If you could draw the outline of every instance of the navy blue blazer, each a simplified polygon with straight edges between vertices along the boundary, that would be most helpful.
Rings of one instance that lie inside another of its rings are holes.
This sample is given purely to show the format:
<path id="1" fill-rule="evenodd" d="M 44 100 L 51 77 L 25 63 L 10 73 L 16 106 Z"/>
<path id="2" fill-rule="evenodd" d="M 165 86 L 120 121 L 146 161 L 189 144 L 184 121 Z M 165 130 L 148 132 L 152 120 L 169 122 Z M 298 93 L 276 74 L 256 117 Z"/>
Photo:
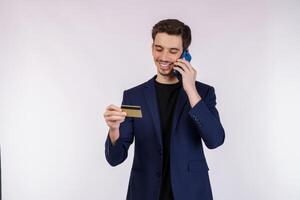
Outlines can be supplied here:
<path id="1" fill-rule="evenodd" d="M 223 144 L 225 137 L 224 130 L 220 122 L 219 115 L 216 107 L 216 98 L 214 88 L 201 82 L 196 81 L 196 88 L 202 99 L 192 109 L 183 87 L 180 88 L 177 102 L 173 118 L 170 146 L 170 174 L 173 193 L 175 200 L 211 200 L 213 199 L 208 172 L 208 167 L 203 150 L 202 140 L 209 149 L 213 149 Z M 159 198 L 163 158 L 162 139 L 161 135 L 160 118 L 155 88 L 155 81 L 156 75 L 152 79 L 140 85 L 128 90 L 124 90 L 122 104 L 131 105 L 137 105 L 141 106 L 143 118 L 136 118 L 126 117 L 125 121 L 120 124 L 120 136 L 113 146 L 108 135 L 105 144 L 105 155 L 107 160 L 110 165 L 115 166 L 123 162 L 127 157 L 129 147 L 135 139 L 134 148 L 134 156 L 129 183 L 127 195 L 127 200 L 158 200 Z"/>

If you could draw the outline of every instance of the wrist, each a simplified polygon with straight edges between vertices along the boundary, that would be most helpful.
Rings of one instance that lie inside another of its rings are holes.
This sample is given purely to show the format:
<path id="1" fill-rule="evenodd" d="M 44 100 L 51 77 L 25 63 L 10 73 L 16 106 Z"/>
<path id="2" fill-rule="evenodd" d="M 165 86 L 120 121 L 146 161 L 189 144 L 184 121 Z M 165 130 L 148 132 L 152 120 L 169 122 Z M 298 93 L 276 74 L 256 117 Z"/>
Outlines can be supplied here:
<path id="1" fill-rule="evenodd" d="M 196 88 L 197 87 L 192 87 L 194 88 L 188 89 L 186 91 L 187 95 L 189 98 L 192 97 L 199 96 L 198 92 Z"/>
<path id="2" fill-rule="evenodd" d="M 113 145 L 117 142 L 116 141 L 119 137 L 119 130 L 115 128 L 116 129 L 110 129 L 109 132 L 109 137 L 111 141 L 111 142 Z"/>
<path id="3" fill-rule="evenodd" d="M 189 99 L 190 104 L 192 108 L 201 100 L 202 100 L 202 99 L 197 90 L 194 90 L 190 92 L 187 92 L 187 95 Z"/>

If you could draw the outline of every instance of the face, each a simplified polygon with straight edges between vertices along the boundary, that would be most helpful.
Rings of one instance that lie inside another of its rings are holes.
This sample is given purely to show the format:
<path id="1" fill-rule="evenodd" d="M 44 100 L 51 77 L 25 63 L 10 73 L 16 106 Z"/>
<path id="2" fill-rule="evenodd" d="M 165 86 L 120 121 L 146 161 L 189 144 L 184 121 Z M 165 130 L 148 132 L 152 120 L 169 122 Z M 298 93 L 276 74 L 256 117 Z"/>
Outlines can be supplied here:
<path id="1" fill-rule="evenodd" d="M 172 77 L 173 75 L 172 70 L 173 72 L 173 63 L 178 59 L 179 59 L 183 51 L 182 43 L 182 39 L 180 35 L 179 36 L 175 35 L 169 35 L 166 33 L 158 33 L 155 38 L 152 47 L 152 53 L 155 64 L 157 68 L 158 77 L 159 76 L 165 76 Z"/>

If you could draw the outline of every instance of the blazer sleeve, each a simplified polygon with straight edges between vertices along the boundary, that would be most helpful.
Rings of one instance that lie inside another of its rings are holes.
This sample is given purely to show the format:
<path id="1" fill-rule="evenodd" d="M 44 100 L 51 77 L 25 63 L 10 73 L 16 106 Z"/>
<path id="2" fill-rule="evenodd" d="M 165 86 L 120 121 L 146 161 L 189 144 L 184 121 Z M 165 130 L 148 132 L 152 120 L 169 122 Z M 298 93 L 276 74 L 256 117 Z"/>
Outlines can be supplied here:
<path id="1" fill-rule="evenodd" d="M 108 134 L 105 143 L 105 156 L 107 161 L 111 166 L 115 166 L 120 164 L 127 158 L 129 146 L 133 143 L 134 134 L 133 131 L 133 121 L 131 117 L 126 117 L 124 121 L 121 123 L 119 128 L 120 134 L 119 138 L 116 141 L 114 145 L 112 143 Z M 123 96 L 122 105 L 130 104 L 126 91 L 124 91 Z"/>
<path id="2" fill-rule="evenodd" d="M 206 96 L 199 101 L 189 112 L 189 114 L 192 119 L 195 123 L 198 131 L 197 132 L 199 133 L 205 144 L 209 149 L 213 149 L 216 148 L 224 143 L 225 137 L 225 133 L 221 123 L 220 120 L 218 112 L 216 108 L 216 98 L 215 91 L 213 87 L 209 87 L 208 91 Z"/>

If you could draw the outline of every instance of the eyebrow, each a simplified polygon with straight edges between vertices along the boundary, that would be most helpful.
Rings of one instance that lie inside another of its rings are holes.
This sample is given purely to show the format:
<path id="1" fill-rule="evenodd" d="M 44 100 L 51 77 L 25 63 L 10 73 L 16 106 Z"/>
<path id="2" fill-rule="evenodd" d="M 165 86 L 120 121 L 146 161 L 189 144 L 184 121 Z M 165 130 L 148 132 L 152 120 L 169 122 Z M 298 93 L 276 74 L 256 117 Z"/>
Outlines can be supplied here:
<path id="1" fill-rule="evenodd" d="M 177 48 L 170 48 L 170 50 L 175 50 L 179 51 L 179 49 Z M 165 48 L 160 45 L 154 45 L 156 47 L 163 48 Z"/>

